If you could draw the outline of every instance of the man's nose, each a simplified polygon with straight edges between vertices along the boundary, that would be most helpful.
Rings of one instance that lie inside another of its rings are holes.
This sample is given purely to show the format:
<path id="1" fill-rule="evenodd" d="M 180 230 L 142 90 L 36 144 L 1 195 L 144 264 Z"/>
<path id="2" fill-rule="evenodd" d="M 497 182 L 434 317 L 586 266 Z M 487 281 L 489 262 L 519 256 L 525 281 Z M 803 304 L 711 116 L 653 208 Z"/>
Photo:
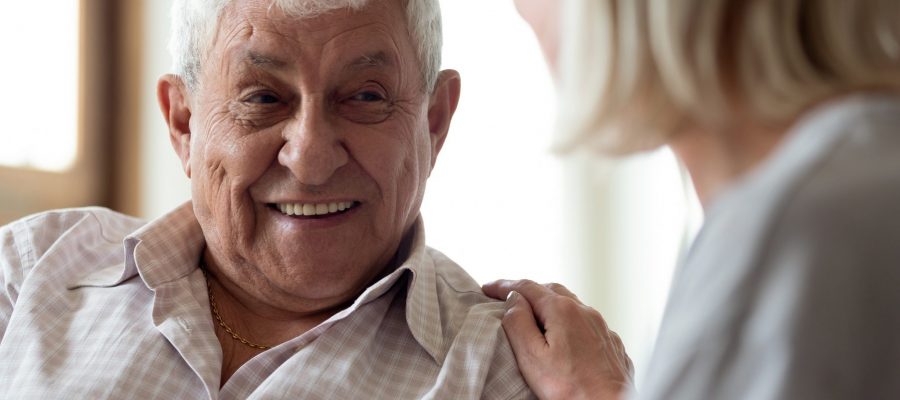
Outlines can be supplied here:
<path id="1" fill-rule="evenodd" d="M 309 104 L 299 112 L 299 116 L 287 125 L 283 134 L 285 142 L 278 156 L 278 162 L 288 168 L 300 183 L 308 185 L 321 185 L 327 183 L 337 170 L 348 163 L 349 157 L 343 137 L 334 124 L 328 121 L 324 106 Z"/>

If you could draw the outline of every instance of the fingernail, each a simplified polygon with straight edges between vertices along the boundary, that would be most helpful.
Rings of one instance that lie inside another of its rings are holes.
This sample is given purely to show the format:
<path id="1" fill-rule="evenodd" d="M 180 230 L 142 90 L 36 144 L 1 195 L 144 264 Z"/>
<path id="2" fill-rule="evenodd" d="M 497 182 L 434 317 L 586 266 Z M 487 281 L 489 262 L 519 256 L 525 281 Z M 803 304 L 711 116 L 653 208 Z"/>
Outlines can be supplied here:
<path id="1" fill-rule="evenodd" d="M 516 303 L 519 297 L 519 293 L 515 291 L 510 291 L 505 302 L 505 308 L 508 310 L 513 307 Z"/>

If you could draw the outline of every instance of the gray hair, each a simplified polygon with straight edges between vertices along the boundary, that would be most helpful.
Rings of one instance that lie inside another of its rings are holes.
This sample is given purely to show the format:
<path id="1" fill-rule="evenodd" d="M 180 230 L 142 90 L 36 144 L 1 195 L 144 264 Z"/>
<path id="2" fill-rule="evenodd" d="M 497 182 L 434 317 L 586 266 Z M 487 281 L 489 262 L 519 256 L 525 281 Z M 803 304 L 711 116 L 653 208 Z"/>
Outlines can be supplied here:
<path id="1" fill-rule="evenodd" d="M 172 24 L 169 50 L 173 59 L 174 73 L 181 76 L 190 91 L 197 89 L 200 71 L 218 26 L 222 12 L 232 0 L 175 0 L 172 7 Z M 406 0 L 407 25 L 411 39 L 416 49 L 425 87 L 429 93 L 433 90 L 437 80 L 441 64 L 442 30 L 441 14 L 438 0 Z M 309 18 L 341 8 L 357 10 L 366 6 L 370 0 L 272 0 L 273 4 L 289 15 L 298 18 Z"/>

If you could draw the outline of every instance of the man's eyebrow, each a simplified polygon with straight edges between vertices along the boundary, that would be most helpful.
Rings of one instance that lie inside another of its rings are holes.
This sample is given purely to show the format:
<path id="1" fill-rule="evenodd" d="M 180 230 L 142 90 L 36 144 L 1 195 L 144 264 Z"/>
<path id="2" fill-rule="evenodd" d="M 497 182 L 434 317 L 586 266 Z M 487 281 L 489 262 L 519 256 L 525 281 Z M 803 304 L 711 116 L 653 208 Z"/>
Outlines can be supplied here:
<path id="1" fill-rule="evenodd" d="M 243 59 L 244 62 L 256 67 L 267 68 L 282 69 L 286 67 L 288 63 L 277 58 L 252 51 L 248 51 Z"/>
<path id="2" fill-rule="evenodd" d="M 358 57 L 344 66 L 344 70 L 362 70 L 372 68 L 380 68 L 390 66 L 394 64 L 393 60 L 384 52 L 376 52 Z M 252 66 L 267 69 L 283 69 L 287 67 L 289 63 L 279 58 L 248 50 L 241 61 Z"/>
<path id="3" fill-rule="evenodd" d="M 389 66 L 393 64 L 391 59 L 384 51 L 375 53 L 364 55 L 354 60 L 346 65 L 344 69 L 357 70 L 361 70 L 371 68 L 379 68 Z"/>

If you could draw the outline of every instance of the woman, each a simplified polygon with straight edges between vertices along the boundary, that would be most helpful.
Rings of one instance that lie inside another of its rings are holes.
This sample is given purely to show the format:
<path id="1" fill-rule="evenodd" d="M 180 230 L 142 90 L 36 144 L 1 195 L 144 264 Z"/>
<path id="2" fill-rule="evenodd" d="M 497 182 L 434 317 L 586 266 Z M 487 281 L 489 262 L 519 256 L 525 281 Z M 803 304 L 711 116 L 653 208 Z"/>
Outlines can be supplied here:
<path id="1" fill-rule="evenodd" d="M 560 85 L 562 149 L 587 148 L 606 154 L 627 154 L 669 145 L 689 171 L 706 213 L 706 224 L 676 274 L 647 378 L 632 396 L 643 399 L 900 398 L 900 196 L 900 2 L 891 0 L 594 0 L 516 0 L 520 12 L 533 27 Z M 527 381 L 542 398 L 617 398 L 630 386 L 631 367 L 622 345 L 597 312 L 580 304 L 564 287 L 502 280 L 485 286 L 485 291 L 498 298 L 510 297 L 504 325 Z"/>

